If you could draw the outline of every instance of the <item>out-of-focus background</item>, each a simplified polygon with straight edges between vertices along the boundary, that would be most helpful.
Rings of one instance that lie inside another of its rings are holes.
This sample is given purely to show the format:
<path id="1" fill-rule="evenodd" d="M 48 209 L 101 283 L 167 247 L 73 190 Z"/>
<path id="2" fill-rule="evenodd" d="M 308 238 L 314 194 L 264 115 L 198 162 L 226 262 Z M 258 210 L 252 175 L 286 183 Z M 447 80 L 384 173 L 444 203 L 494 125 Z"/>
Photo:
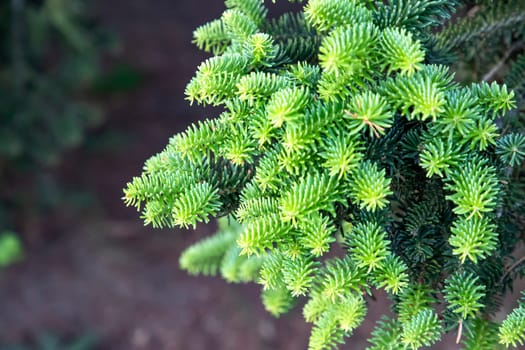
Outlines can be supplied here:
<path id="1" fill-rule="evenodd" d="M 277 320 L 264 311 L 259 300 L 259 287 L 252 285 L 231 285 L 217 278 L 191 277 L 178 268 L 178 258 L 183 248 L 214 231 L 214 224 L 198 226 L 197 231 L 155 230 L 143 226 L 138 213 L 121 202 L 122 188 L 134 175 L 138 175 L 145 160 L 162 149 L 172 135 L 183 130 L 193 121 L 214 115 L 214 111 L 190 106 L 184 99 L 184 87 L 206 55 L 191 44 L 192 32 L 197 26 L 219 16 L 223 9 L 222 1 L 196 0 L 90 0 L 2 0 L 0 6 L 0 349 L 86 350 L 103 349 L 120 350 L 149 349 L 159 350 L 242 349 L 306 349 L 310 329 L 301 317 L 300 308 Z M 375 321 L 389 305 L 380 294 L 379 301 L 370 303 L 369 317 L 344 349 L 365 349 L 366 339 Z M 456 349 L 450 341 L 438 348 Z"/>

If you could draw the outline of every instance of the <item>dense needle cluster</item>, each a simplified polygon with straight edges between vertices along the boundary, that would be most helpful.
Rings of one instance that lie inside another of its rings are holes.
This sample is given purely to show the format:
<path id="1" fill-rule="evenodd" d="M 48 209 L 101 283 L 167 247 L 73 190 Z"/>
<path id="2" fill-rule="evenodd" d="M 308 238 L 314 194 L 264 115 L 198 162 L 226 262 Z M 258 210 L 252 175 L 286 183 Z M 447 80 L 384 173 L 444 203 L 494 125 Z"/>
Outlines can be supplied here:
<path id="1" fill-rule="evenodd" d="M 125 190 L 125 202 L 140 209 L 146 223 L 158 227 L 187 227 L 223 215 L 218 233 L 187 249 L 181 258 L 181 266 L 193 274 L 221 274 L 228 282 L 256 282 L 262 285 L 262 300 L 268 311 L 277 316 L 290 310 L 300 297 L 308 298 L 303 310 L 306 321 L 313 323 L 309 349 L 334 349 L 361 324 L 367 312 L 367 297 L 381 287 L 392 297 L 396 319 L 381 319 L 372 335 L 370 349 L 416 349 L 436 343 L 445 331 L 459 328 L 464 346 L 469 349 L 493 349 L 499 345 L 524 344 L 525 316 L 522 304 L 499 325 L 489 319 L 498 306 L 497 301 L 511 284 L 514 274 L 505 267 L 520 234 L 509 223 L 524 201 L 510 201 L 512 167 L 519 167 L 525 155 L 525 136 L 502 130 L 499 120 L 515 107 L 514 94 L 505 85 L 478 83 L 467 86 L 460 85 L 446 66 L 431 63 L 426 57 L 429 29 L 439 24 L 454 9 L 455 1 L 409 1 L 309 0 L 300 13 L 288 13 L 277 19 L 267 19 L 267 10 L 261 0 L 227 0 L 223 16 L 195 30 L 195 44 L 216 55 L 202 63 L 185 91 L 190 102 L 222 106 L 223 112 L 217 117 L 194 125 L 171 139 L 166 149 L 146 162 L 143 174 L 130 182 Z M 346 248 L 345 256 L 334 256 L 332 246 L 338 243 Z"/>

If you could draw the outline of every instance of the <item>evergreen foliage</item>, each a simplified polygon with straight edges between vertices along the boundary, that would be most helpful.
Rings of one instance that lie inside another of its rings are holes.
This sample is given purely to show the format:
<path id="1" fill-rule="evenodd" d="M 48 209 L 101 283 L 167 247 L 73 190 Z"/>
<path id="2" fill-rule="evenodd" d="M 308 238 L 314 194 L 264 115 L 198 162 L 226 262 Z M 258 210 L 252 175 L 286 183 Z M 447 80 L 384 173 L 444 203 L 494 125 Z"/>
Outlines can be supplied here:
<path id="1" fill-rule="evenodd" d="M 466 324 L 466 329 L 465 336 L 462 343 L 465 349 L 493 350 L 502 348 L 502 346 L 497 346 L 498 338 L 498 326 L 496 323 L 486 320 L 477 318 L 473 320 Z"/>
<path id="2" fill-rule="evenodd" d="M 97 50 L 103 46 L 102 34 L 80 13 L 85 5 L 82 0 L 69 1 L 57 0 L 45 1 L 3 1 L 0 5 L 0 40 L 2 44 L 0 51 L 0 92 L 2 96 L 0 103 L 0 158 L 3 162 L 17 162 L 22 165 L 45 165 L 54 164 L 63 150 L 79 144 L 82 139 L 84 129 L 97 122 L 101 113 L 78 96 L 93 79 L 98 71 Z M 51 56 L 55 64 L 45 64 Z M 2 177 L 5 169 L 0 169 Z"/>
<path id="3" fill-rule="evenodd" d="M 514 248 L 523 238 L 516 225 L 523 218 L 525 199 L 519 175 L 524 157 L 525 135 L 508 122 L 521 98 L 505 86 L 488 82 L 459 84 L 450 69 L 439 63 L 461 50 L 456 46 L 474 43 L 495 31 L 501 35 L 523 24 L 523 12 L 514 13 L 505 23 L 502 13 L 522 8 L 520 2 L 509 2 L 508 6 L 480 3 L 481 19 L 463 19 L 437 30 L 459 5 L 460 1 L 410 1 L 309 0 L 302 11 L 269 20 L 261 0 L 227 1 L 224 16 L 195 30 L 195 44 L 215 55 L 201 64 L 186 90 L 190 102 L 224 107 L 219 117 L 194 125 L 172 139 L 166 149 L 148 161 L 142 176 L 134 178 L 125 189 L 125 202 L 142 210 L 146 223 L 164 227 L 192 226 L 213 216 L 231 216 L 221 221 L 219 233 L 189 248 L 181 258 L 181 266 L 191 273 L 220 274 L 231 282 L 255 281 L 261 284 L 263 305 L 276 316 L 289 311 L 301 295 L 307 298 L 302 315 L 313 325 L 309 349 L 332 349 L 345 342 L 366 315 L 366 300 L 374 288 L 382 288 L 393 298 L 394 319 L 381 319 L 370 340 L 370 349 L 416 349 L 436 343 L 444 333 L 458 328 L 458 337 L 469 350 L 523 344 L 524 305 L 515 309 L 502 323 L 489 320 L 518 273 L 519 264 L 512 266 Z M 339 258 L 330 253 L 335 242 L 341 242 L 347 252 Z M 518 65 L 512 71 L 521 72 Z"/>
<path id="4" fill-rule="evenodd" d="M 499 330 L 499 342 L 507 346 L 510 345 L 514 346 L 521 345 L 525 345 L 525 304 L 522 300 L 522 303 L 509 314 L 503 322 Z"/>

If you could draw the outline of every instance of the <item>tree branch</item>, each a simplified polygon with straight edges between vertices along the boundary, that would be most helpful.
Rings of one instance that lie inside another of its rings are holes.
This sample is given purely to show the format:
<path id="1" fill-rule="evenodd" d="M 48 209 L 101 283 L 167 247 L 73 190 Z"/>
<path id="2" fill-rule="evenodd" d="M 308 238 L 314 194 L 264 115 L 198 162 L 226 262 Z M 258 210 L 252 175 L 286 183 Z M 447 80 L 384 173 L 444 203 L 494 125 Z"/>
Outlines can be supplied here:
<path id="1" fill-rule="evenodd" d="M 510 267 L 506 269 L 506 271 L 500 280 L 500 284 L 503 283 L 503 282 L 508 275 L 517 267 L 521 264 L 525 262 L 525 256 L 522 257 L 511 265 Z"/>
<path id="2" fill-rule="evenodd" d="M 513 45 L 509 48 L 502 58 L 492 67 L 490 71 L 485 74 L 482 79 L 482 81 L 491 81 L 499 70 L 500 70 L 512 54 L 523 46 L 523 42 L 522 41 L 518 41 Z"/>
<path id="3" fill-rule="evenodd" d="M 459 324 L 457 337 L 456 338 L 456 344 L 459 344 L 462 336 L 463 328 L 463 320 L 461 320 Z"/>

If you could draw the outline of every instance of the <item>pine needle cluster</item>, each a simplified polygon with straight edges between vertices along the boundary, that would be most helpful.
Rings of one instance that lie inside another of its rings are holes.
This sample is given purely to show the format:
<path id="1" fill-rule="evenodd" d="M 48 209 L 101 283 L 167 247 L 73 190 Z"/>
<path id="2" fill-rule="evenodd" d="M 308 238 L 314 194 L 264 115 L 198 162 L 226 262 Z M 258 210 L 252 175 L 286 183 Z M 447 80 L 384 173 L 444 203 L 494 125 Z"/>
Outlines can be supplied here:
<path id="1" fill-rule="evenodd" d="M 485 83 L 457 84 L 451 69 L 435 62 L 452 50 L 432 32 L 459 6 L 458 1 L 411 1 L 309 0 L 300 13 L 288 13 L 277 19 L 268 19 L 266 6 L 259 0 L 227 0 L 223 16 L 195 30 L 195 44 L 215 55 L 201 64 L 186 90 L 189 102 L 223 107 L 220 116 L 191 126 L 188 130 L 173 137 L 166 149 L 146 162 L 142 176 L 134 178 L 125 189 L 124 202 L 141 210 L 145 222 L 160 227 L 187 227 L 223 215 L 220 232 L 189 248 L 181 257 L 181 266 L 193 274 L 221 274 L 227 281 L 261 283 L 264 307 L 277 316 L 290 310 L 299 298 L 307 298 L 303 313 L 306 321 L 313 324 L 309 350 L 332 349 L 343 343 L 362 322 L 367 312 L 367 299 L 374 289 L 383 289 L 391 296 L 396 317 L 380 321 L 370 340 L 370 349 L 416 349 L 436 343 L 444 333 L 456 329 L 467 349 L 485 349 L 522 344 L 525 315 L 520 305 L 501 323 L 489 320 L 518 273 L 519 264 L 511 265 L 513 249 L 522 238 L 515 226 L 525 199 L 519 196 L 519 179 L 513 175 L 523 162 L 525 135 L 501 127 L 516 104 L 516 94 L 504 85 Z M 338 241 L 346 250 L 344 256 L 335 257 L 331 250 Z M 440 37 L 452 36 L 460 43 L 467 41 L 449 30 Z M 491 337 L 479 337 L 485 330 Z"/>

